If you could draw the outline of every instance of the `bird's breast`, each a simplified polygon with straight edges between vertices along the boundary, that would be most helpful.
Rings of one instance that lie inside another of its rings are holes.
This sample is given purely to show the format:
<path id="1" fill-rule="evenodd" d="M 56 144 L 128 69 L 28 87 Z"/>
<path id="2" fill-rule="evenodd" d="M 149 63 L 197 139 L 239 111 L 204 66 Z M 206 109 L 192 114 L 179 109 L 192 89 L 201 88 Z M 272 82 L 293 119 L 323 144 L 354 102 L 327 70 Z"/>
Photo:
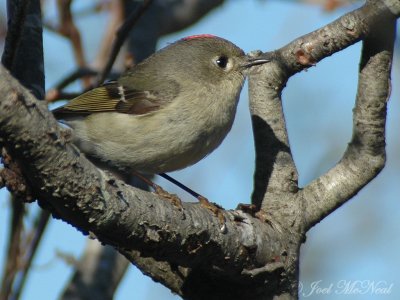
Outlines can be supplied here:
<path id="1" fill-rule="evenodd" d="M 146 173 L 157 173 L 173 171 L 184 168 L 199 161 L 219 146 L 231 128 L 236 110 L 238 93 L 234 95 L 223 94 L 211 99 L 206 94 L 199 98 L 176 99 L 169 105 L 146 115 L 139 116 L 117 113 L 100 113 L 90 115 L 85 121 L 74 124 L 77 142 L 85 153 L 107 162 L 112 166 L 126 170 L 133 170 Z M 82 145 L 89 145 L 83 148 Z"/>

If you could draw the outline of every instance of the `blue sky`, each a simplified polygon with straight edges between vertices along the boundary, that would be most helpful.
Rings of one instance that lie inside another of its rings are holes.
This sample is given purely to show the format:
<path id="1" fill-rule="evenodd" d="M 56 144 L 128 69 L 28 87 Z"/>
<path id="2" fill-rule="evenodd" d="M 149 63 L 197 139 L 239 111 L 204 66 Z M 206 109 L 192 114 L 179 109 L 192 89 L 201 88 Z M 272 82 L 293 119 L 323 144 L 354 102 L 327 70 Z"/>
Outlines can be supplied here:
<path id="1" fill-rule="evenodd" d="M 313 283 L 320 281 L 319 287 L 336 286 L 344 281 L 355 283 L 367 280 L 376 284 L 393 284 L 389 294 L 375 294 L 370 291 L 364 294 L 340 295 L 340 299 L 400 299 L 400 281 L 397 271 L 400 267 L 400 258 L 396 250 L 400 248 L 400 239 L 397 234 L 400 227 L 400 174 L 400 146 L 398 130 L 400 108 L 399 103 L 399 56 L 396 61 L 392 75 L 393 87 L 388 113 L 387 136 L 388 153 L 387 166 L 379 176 L 350 201 L 314 227 L 307 235 L 307 243 L 302 247 L 301 278 L 304 287 L 301 299 L 338 299 L 338 290 L 322 295 L 315 292 L 309 295 Z M 301 187 L 331 168 L 340 158 L 351 136 L 352 112 L 355 97 L 360 48 L 357 44 L 321 62 L 316 66 L 291 78 L 283 94 L 283 101 L 292 151 L 299 172 Z M 268 51 L 281 47 L 295 38 L 318 28 L 340 16 L 344 9 L 329 14 L 317 6 L 298 5 L 293 1 L 257 1 L 231 0 L 198 23 L 184 31 L 163 38 L 160 42 L 160 47 L 188 35 L 203 33 L 210 33 L 229 39 L 247 52 L 256 49 Z M 248 106 L 247 85 L 243 90 L 234 127 L 220 148 L 196 165 L 181 171 L 172 173 L 173 177 L 226 208 L 235 208 L 238 203 L 248 203 L 252 189 L 252 177 L 254 166 L 254 150 Z M 76 229 L 59 220 L 52 220 L 40 249 L 22 299 L 56 299 L 71 274 L 71 268 L 54 254 L 57 250 L 79 257 L 86 240 Z M 46 78 L 46 87 L 49 88 L 75 66 L 71 49 L 67 41 L 46 31 L 44 35 Z M 163 287 L 144 276 L 135 267 L 131 266 L 116 295 L 116 300 L 139 299 L 180 299 Z M 80 19 L 77 24 L 82 27 L 83 39 L 88 61 L 94 58 L 103 30 L 98 30 L 108 22 L 104 14 Z M 3 263 L 9 218 L 8 203 L 5 191 L 0 190 L 0 219 L 4 225 L 0 226 L 0 269 Z M 160 179 L 161 185 L 171 192 L 179 194 L 184 200 L 192 201 L 190 196 Z"/>

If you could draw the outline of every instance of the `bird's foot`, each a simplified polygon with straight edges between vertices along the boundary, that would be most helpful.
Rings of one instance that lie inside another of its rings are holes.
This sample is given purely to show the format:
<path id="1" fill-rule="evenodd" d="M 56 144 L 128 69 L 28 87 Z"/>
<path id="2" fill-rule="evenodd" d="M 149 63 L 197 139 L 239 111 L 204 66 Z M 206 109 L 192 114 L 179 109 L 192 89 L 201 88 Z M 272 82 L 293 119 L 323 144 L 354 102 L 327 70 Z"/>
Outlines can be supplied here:
<path id="1" fill-rule="evenodd" d="M 200 195 L 196 198 L 198 199 L 201 206 L 209 210 L 218 218 L 220 225 L 220 230 L 222 233 L 226 233 L 227 229 L 226 224 L 226 220 L 224 215 L 223 214 L 223 208 L 220 206 L 216 204 L 211 202 L 206 198 Z"/>
<path id="2" fill-rule="evenodd" d="M 154 183 L 153 183 L 152 187 L 154 188 L 156 194 L 160 196 L 169 202 L 176 207 L 181 211 L 183 211 L 182 201 L 180 199 L 177 195 L 173 194 L 170 193 L 166 191 L 158 185 Z"/>
<path id="3" fill-rule="evenodd" d="M 239 203 L 236 209 L 239 210 L 244 211 L 242 212 L 247 213 L 254 217 L 255 215 L 258 211 L 257 207 L 253 204 L 249 204 Z"/>
<path id="4" fill-rule="evenodd" d="M 264 210 L 260 209 L 258 209 L 256 205 L 252 204 L 247 204 L 239 203 L 236 209 L 239 210 L 244 211 L 242 212 L 247 213 L 263 222 L 269 222 L 269 218 L 267 214 Z"/>
<path id="5" fill-rule="evenodd" d="M 182 202 L 177 195 L 173 194 L 171 194 L 166 191 L 160 186 L 141 174 L 137 172 L 133 172 L 134 175 L 143 181 L 152 188 L 154 189 L 155 193 L 163 198 L 179 209 L 179 210 L 183 212 L 183 209 Z"/>

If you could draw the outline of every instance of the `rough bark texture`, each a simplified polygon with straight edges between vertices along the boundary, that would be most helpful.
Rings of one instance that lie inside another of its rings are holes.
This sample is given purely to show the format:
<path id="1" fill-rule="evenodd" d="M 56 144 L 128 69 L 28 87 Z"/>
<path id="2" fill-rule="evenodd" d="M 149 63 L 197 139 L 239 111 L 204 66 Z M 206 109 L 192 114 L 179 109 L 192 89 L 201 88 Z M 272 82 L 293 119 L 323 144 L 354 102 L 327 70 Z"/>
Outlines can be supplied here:
<path id="1" fill-rule="evenodd" d="M 400 11 L 400 1 L 369 1 L 361 8 L 316 31 L 298 39 L 286 46 L 271 53 L 272 62 L 254 69 L 250 77 L 250 101 L 256 149 L 256 166 L 253 202 L 258 211 L 255 215 L 238 210 L 225 212 L 227 232 L 221 234 L 218 219 L 198 204 L 183 203 L 183 212 L 157 195 L 131 187 L 92 165 L 69 141 L 67 131 L 59 126 L 43 103 L 39 102 L 0 66 L 0 140 L 15 161 L 19 162 L 23 175 L 42 207 L 51 211 L 54 217 L 62 219 L 82 231 L 117 249 L 144 272 L 186 299 L 295 299 L 297 295 L 299 248 L 308 229 L 349 199 L 374 177 L 384 167 L 385 147 L 384 130 L 395 24 Z M 354 115 L 354 131 L 352 140 L 341 161 L 331 170 L 300 191 L 297 184 L 297 172 L 292 159 L 281 103 L 281 93 L 289 77 L 360 40 L 364 40 L 359 79 L 359 88 Z"/>
<path id="2" fill-rule="evenodd" d="M 24 219 L 26 212 L 26 206 L 23 202 L 30 198 L 29 189 L 26 185 L 26 181 L 20 178 L 18 163 L 11 161 L 7 158 L 8 154 L 3 149 L 0 143 L 2 162 L 10 168 L 0 169 L 0 177 L 6 178 L 5 185 L 16 187 L 11 198 L 11 218 L 7 249 L 7 257 L 1 277 L 0 299 L 18 299 L 28 276 L 32 262 L 50 216 L 48 211 L 42 211 L 32 218 L 35 222 L 31 229 L 27 230 L 24 223 Z M 1 60 L 2 64 L 8 68 L 16 79 L 39 99 L 44 99 L 44 68 L 42 34 L 41 9 L 39 0 L 28 1 L 24 0 L 7 1 L 8 31 Z"/>

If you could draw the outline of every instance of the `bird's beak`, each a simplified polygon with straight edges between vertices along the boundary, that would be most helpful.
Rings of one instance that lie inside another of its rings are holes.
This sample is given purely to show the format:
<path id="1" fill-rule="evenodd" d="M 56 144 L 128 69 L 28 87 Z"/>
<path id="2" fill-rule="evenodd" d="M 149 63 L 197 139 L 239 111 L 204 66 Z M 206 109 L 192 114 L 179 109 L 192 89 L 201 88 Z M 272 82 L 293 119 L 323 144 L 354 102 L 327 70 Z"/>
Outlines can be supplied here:
<path id="1" fill-rule="evenodd" d="M 256 56 L 252 56 L 246 55 L 246 59 L 244 63 L 240 66 L 246 69 L 256 65 L 260 65 L 271 61 L 270 55 L 266 54 L 268 53 L 263 53 Z"/>

